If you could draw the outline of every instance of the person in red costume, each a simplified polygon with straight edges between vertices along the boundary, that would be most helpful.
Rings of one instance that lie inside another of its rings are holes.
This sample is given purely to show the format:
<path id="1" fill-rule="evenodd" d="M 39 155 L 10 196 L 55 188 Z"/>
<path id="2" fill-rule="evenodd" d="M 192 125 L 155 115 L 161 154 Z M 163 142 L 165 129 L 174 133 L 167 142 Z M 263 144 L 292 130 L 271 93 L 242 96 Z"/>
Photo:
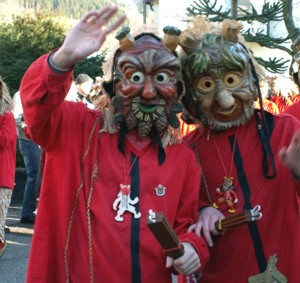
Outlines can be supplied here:
<path id="1" fill-rule="evenodd" d="M 300 121 L 300 101 L 299 101 L 289 106 L 285 109 L 284 113 L 291 115 Z"/>
<path id="2" fill-rule="evenodd" d="M 270 100 L 275 103 L 278 107 L 279 113 L 281 113 L 285 111 L 285 109 L 294 103 L 291 99 L 294 95 L 298 94 L 298 88 L 296 84 L 289 78 L 287 78 L 281 75 L 277 75 L 274 77 L 269 79 L 270 88 L 271 92 Z"/>
<path id="3" fill-rule="evenodd" d="M 17 137 L 16 126 L 14 118 L 12 111 L 12 99 L 10 96 L 8 88 L 0 76 L 0 169 L 0 237 L 0 258 L 5 251 L 7 247 L 7 243 L 5 240 L 5 228 L 6 218 L 8 210 L 11 200 L 12 194 L 14 187 L 15 173 L 16 159 L 16 147 Z"/>
<path id="4" fill-rule="evenodd" d="M 205 240 L 192 233 L 187 233 L 188 227 L 197 219 L 198 199 L 201 172 L 193 153 L 178 137 L 180 123 L 176 115 L 182 109 L 177 101 L 182 89 L 179 59 L 174 52 L 173 47 L 151 33 L 143 33 L 133 38 L 125 26 L 115 35 L 120 44 L 113 57 L 111 71 L 112 78 L 103 83 L 105 101 L 99 104 L 98 110 L 89 109 L 82 104 L 64 100 L 72 82 L 73 69 L 76 63 L 99 50 L 108 34 L 123 22 L 124 17 L 118 17 L 113 24 L 105 26 L 117 11 L 116 7 L 106 6 L 101 9 L 88 12 L 74 27 L 66 37 L 62 47 L 37 59 L 26 72 L 22 80 L 20 89 L 25 119 L 32 138 L 42 147 L 46 154 L 37 216 L 28 265 L 27 282 L 57 283 L 62 282 L 101 282 L 106 283 L 133 282 L 137 283 L 172 282 L 172 271 L 188 276 L 201 271 L 209 256 Z M 163 212 L 179 236 L 185 250 L 184 255 L 176 259 L 167 256 L 146 224 L 150 210 Z"/>
<path id="5" fill-rule="evenodd" d="M 262 104 L 265 111 L 275 114 L 279 114 L 280 113 L 277 105 L 273 102 L 266 97 L 268 97 L 270 92 L 269 88 L 269 84 L 268 82 L 269 78 L 264 76 L 260 81 L 260 86 L 262 98 Z M 257 110 L 258 109 L 261 107 L 260 102 L 258 99 L 254 101 L 254 106 Z"/>
<path id="6" fill-rule="evenodd" d="M 200 211 L 197 223 L 190 228 L 200 235 L 204 235 L 210 247 L 211 257 L 204 269 L 200 282 L 210 283 L 253 282 L 299 282 L 300 271 L 298 267 L 300 260 L 300 218 L 298 201 L 300 189 L 300 122 L 286 114 L 274 115 L 261 109 L 255 110 L 253 102 L 258 96 L 262 103 L 259 85 L 259 66 L 252 57 L 239 33 L 241 26 L 235 21 L 226 20 L 218 25 L 198 17 L 191 24 L 182 34 L 180 44 L 184 51 L 181 57 L 183 77 L 187 90 L 182 99 L 186 111 L 190 116 L 189 118 L 204 126 L 200 129 L 190 133 L 184 137 L 186 143 L 194 149 L 202 169 L 203 182 L 200 192 Z M 225 217 L 232 217 L 247 210 L 252 212 L 259 204 L 262 217 L 257 221 L 251 221 L 230 229 L 221 234 L 216 228 L 215 222 Z M 212 206 L 219 198 L 216 189 L 225 178 L 232 178 L 234 190 L 238 201 L 234 204 L 236 213 L 230 213 L 225 203 L 219 205 L 217 209 Z"/>

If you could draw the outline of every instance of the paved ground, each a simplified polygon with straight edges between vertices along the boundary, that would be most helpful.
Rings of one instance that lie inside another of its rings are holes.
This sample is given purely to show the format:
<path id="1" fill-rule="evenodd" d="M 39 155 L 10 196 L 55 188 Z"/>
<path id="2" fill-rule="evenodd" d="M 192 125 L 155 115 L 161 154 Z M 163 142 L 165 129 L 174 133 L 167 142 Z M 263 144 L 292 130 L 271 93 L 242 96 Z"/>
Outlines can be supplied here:
<path id="1" fill-rule="evenodd" d="M 0 283 L 24 283 L 25 281 L 28 258 L 29 251 L 33 232 L 33 224 L 20 224 L 20 206 L 17 204 L 12 204 L 9 209 L 8 214 L 7 221 L 7 225 L 10 231 L 11 232 L 6 233 L 6 239 L 8 243 L 8 247 L 7 249 L 0 259 Z"/>

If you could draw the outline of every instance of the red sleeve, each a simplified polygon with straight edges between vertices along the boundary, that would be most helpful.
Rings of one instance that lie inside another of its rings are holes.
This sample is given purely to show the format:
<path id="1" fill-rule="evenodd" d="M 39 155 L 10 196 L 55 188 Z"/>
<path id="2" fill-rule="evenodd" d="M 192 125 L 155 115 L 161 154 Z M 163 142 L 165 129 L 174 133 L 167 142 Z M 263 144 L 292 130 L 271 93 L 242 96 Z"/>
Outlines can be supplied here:
<path id="1" fill-rule="evenodd" d="M 1 116 L 0 123 L 0 149 L 2 149 L 9 146 L 9 145 L 16 137 L 16 127 L 14 118 L 12 113 L 8 112 Z"/>
<path id="2" fill-rule="evenodd" d="M 64 74 L 55 74 L 50 68 L 47 61 L 49 54 L 46 54 L 37 59 L 28 69 L 22 79 L 20 89 L 20 93 L 24 115 L 24 119 L 28 128 L 31 137 L 38 144 L 42 146 L 46 138 L 48 144 L 55 142 L 53 136 L 50 136 L 49 130 L 50 128 L 52 133 L 56 131 L 59 124 L 58 122 L 61 114 L 61 105 L 71 85 L 72 79 L 72 72 L 68 72 Z M 55 120 L 51 119 L 52 115 L 55 111 Z"/>
<path id="3" fill-rule="evenodd" d="M 86 111 L 84 104 L 66 101 L 65 98 L 70 88 L 73 79 L 73 75 L 72 71 L 61 74 L 57 74 L 52 71 L 48 65 L 48 58 L 49 54 L 42 56 L 38 59 L 29 67 L 21 81 L 20 92 L 24 114 L 24 118 L 29 131 L 30 137 L 38 144 L 46 150 L 53 150 L 54 148 L 63 147 L 70 142 L 72 142 L 72 135 L 78 129 L 82 127 L 81 123 Z"/>
<path id="4" fill-rule="evenodd" d="M 191 155 L 187 164 L 186 172 L 188 172 L 185 183 L 186 184 L 181 197 L 182 201 L 179 205 L 177 213 L 176 222 L 174 226 L 176 232 L 179 236 L 181 242 L 187 242 L 191 244 L 194 248 L 199 256 L 201 264 L 201 270 L 207 262 L 209 258 L 209 250 L 204 238 L 198 236 L 194 233 L 187 233 L 187 229 L 190 225 L 195 223 L 198 217 L 199 197 L 200 190 L 201 176 L 201 170 L 196 160 L 195 155 L 193 151 L 189 149 L 189 152 Z M 194 162 L 191 160 L 194 159 Z"/>
<path id="5" fill-rule="evenodd" d="M 11 112 L 7 112 L 0 116 L 0 187 L 4 187 L 12 189 L 14 188 L 15 171 L 16 161 L 16 142 L 17 138 L 16 127 L 14 117 Z"/>

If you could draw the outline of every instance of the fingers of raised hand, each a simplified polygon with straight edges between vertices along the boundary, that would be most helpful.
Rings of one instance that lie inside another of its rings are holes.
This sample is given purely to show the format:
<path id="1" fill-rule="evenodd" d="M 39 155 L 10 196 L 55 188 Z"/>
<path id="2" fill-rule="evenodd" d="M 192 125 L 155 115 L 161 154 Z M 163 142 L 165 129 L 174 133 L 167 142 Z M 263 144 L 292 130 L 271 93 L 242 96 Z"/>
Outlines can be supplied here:
<path id="1" fill-rule="evenodd" d="M 114 30 L 118 28 L 124 21 L 127 18 L 124 16 L 120 16 L 122 17 L 119 17 L 117 21 L 113 23 L 109 26 L 106 28 L 106 32 L 109 33 Z"/>
<path id="2" fill-rule="evenodd" d="M 118 9 L 118 7 L 106 6 L 98 10 L 94 10 L 89 12 L 85 15 L 83 16 L 82 21 L 85 24 L 91 24 L 95 27 L 96 26 L 99 28 L 103 28 L 102 31 L 105 34 L 107 34 L 119 27 L 124 21 L 127 18 L 123 15 L 124 16 L 119 16 L 113 23 L 107 26 L 106 26 L 113 16 L 117 13 Z"/>
<path id="3" fill-rule="evenodd" d="M 118 11 L 118 7 L 106 6 L 99 10 L 98 11 L 98 15 L 96 19 L 95 19 L 100 26 L 102 26 L 106 24 L 116 13 Z"/>
<path id="4" fill-rule="evenodd" d="M 114 7 L 107 5 L 102 8 L 98 10 L 94 10 L 90 11 L 83 16 L 82 18 L 82 22 L 86 23 L 90 23 L 97 24 L 100 26 L 101 26 L 105 25 L 118 10 L 118 7 Z"/>

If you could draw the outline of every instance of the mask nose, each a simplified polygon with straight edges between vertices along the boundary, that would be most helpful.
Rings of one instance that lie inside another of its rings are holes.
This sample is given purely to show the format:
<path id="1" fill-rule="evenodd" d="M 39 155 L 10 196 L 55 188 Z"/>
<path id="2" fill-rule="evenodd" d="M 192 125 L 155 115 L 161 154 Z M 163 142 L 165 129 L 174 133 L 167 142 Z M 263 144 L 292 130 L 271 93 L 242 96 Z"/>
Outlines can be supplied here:
<path id="1" fill-rule="evenodd" d="M 217 89 L 218 87 L 217 94 L 217 100 L 220 106 L 221 106 L 224 108 L 229 108 L 233 106 L 235 102 L 235 100 L 231 94 L 224 86 L 222 83 L 223 82 L 218 81 L 217 84 Z"/>
<path id="2" fill-rule="evenodd" d="M 156 97 L 157 94 L 155 89 L 153 85 L 151 77 L 147 77 L 145 81 L 143 90 L 142 94 L 142 98 L 144 98 L 146 100 L 150 100 Z"/>

